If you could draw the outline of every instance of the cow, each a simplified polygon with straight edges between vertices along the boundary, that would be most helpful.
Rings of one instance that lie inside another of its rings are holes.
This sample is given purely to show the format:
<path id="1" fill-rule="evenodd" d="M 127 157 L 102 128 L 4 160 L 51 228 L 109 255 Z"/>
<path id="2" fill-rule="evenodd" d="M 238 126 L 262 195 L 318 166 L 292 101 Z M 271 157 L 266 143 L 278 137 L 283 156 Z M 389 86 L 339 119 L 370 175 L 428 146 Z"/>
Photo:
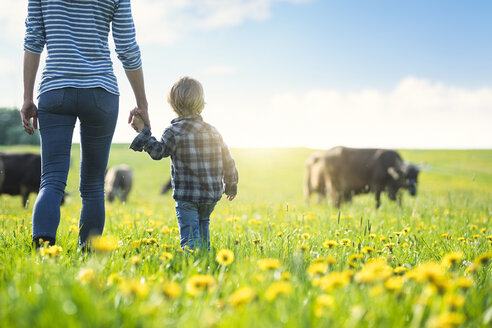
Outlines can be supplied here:
<path id="1" fill-rule="evenodd" d="M 400 188 L 408 189 L 411 196 L 415 196 L 417 192 L 417 183 L 419 171 L 418 167 L 412 164 L 404 163 L 400 155 L 395 150 L 379 149 L 361 149 L 342 147 L 338 146 L 331 149 L 323 154 L 315 153 L 306 162 L 305 194 L 307 202 L 312 192 L 317 192 L 321 198 L 329 195 L 333 203 L 339 208 L 343 202 L 349 202 L 354 195 L 371 192 L 375 194 L 376 208 L 379 208 L 381 193 L 386 191 L 390 200 L 396 200 Z"/>
<path id="2" fill-rule="evenodd" d="M 110 168 L 106 173 L 105 180 L 105 187 L 108 201 L 113 202 L 116 196 L 123 202 L 125 202 L 132 187 L 133 181 L 133 172 L 131 168 L 125 164 L 121 164 Z"/>
<path id="3" fill-rule="evenodd" d="M 22 197 L 22 205 L 26 208 L 29 195 L 33 192 L 37 193 L 39 192 L 41 177 L 41 157 L 39 154 L 21 153 L 16 154 L 12 153 L 0 153 L 0 194 L 21 195 Z M 63 205 L 65 194 L 61 201 Z"/>

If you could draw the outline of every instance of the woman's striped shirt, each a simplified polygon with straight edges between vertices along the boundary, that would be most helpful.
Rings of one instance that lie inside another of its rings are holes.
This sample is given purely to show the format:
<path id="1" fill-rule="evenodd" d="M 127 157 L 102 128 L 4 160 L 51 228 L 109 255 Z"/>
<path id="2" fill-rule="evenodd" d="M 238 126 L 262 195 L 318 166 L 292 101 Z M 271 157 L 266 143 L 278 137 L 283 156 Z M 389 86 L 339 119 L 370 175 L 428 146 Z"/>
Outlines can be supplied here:
<path id="1" fill-rule="evenodd" d="M 47 91 L 66 87 L 85 88 L 101 87 L 114 94 L 119 94 L 117 82 L 113 70 L 108 43 L 108 36 L 111 28 L 117 54 L 122 63 L 125 70 L 135 70 L 141 67 L 141 60 L 140 51 L 135 38 L 135 30 L 131 10 L 130 0 L 29 0 L 24 45 L 24 49 L 33 53 L 41 54 L 46 44 L 48 54 L 39 89 L 39 94 Z"/>

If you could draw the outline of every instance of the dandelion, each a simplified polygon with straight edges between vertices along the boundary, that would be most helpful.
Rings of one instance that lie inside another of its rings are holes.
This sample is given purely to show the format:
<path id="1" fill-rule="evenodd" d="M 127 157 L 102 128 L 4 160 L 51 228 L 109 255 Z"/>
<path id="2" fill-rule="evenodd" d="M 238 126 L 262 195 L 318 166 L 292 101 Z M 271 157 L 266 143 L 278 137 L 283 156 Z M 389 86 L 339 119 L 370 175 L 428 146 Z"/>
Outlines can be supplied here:
<path id="1" fill-rule="evenodd" d="M 292 286 L 290 283 L 283 281 L 278 281 L 280 282 L 275 282 L 270 285 L 267 289 L 265 293 L 265 297 L 268 301 L 272 301 L 276 299 L 278 296 L 283 295 L 287 295 L 291 293 L 292 291 Z"/>
<path id="2" fill-rule="evenodd" d="M 225 249 L 223 249 L 219 251 L 216 256 L 216 261 L 221 265 L 225 266 L 229 266 L 234 260 L 234 254 L 231 250 Z"/>
<path id="3" fill-rule="evenodd" d="M 118 287 L 122 294 L 126 296 L 135 296 L 141 299 L 146 297 L 149 293 L 149 288 L 145 282 L 141 279 L 130 279 L 128 280 L 124 280 L 120 283 Z"/>
<path id="4" fill-rule="evenodd" d="M 385 259 L 373 259 L 364 265 L 361 271 L 356 274 L 355 278 L 357 282 L 364 283 L 370 283 L 378 281 L 383 281 L 392 275 L 393 271 L 391 267 L 387 265 Z"/>
<path id="5" fill-rule="evenodd" d="M 261 259 L 258 263 L 259 268 L 263 270 L 267 270 L 276 269 L 280 267 L 281 266 L 281 262 L 277 259 L 267 258 L 263 259 Z"/>
<path id="6" fill-rule="evenodd" d="M 305 251 L 309 250 L 309 246 L 304 244 L 302 244 L 298 246 L 299 250 L 304 251 Z"/>
<path id="7" fill-rule="evenodd" d="M 117 273 L 113 273 L 109 275 L 107 281 L 107 285 L 110 286 L 120 283 L 122 281 L 122 277 L 118 274 Z"/>
<path id="8" fill-rule="evenodd" d="M 406 274 L 406 278 L 413 279 L 419 282 L 430 282 L 441 291 L 445 290 L 448 286 L 448 279 L 443 269 L 439 264 L 430 262 L 432 263 L 426 263 L 421 265 L 421 266 L 410 271 Z"/>
<path id="9" fill-rule="evenodd" d="M 131 259 L 131 263 L 135 265 L 137 265 L 141 263 L 141 259 L 140 256 L 133 256 Z"/>
<path id="10" fill-rule="evenodd" d="M 444 298 L 445 303 L 451 308 L 453 309 L 460 308 L 464 305 L 465 301 L 465 299 L 463 296 L 454 294 L 446 294 Z"/>
<path id="11" fill-rule="evenodd" d="M 313 286 L 320 286 L 323 290 L 328 292 L 333 290 L 333 289 L 345 287 L 350 281 L 351 275 L 346 272 L 332 272 L 327 275 L 313 281 Z"/>
<path id="12" fill-rule="evenodd" d="M 310 239 L 311 235 L 310 237 L 310 234 L 306 233 L 303 233 L 301 236 L 301 238 L 306 240 Z"/>
<path id="13" fill-rule="evenodd" d="M 56 257 L 60 256 L 62 251 L 62 247 L 55 245 L 53 245 L 46 248 L 44 247 L 40 249 L 40 252 L 41 256 L 45 256 Z"/>
<path id="14" fill-rule="evenodd" d="M 235 307 L 241 306 L 250 302 L 255 298 L 256 294 L 256 292 L 250 287 L 246 286 L 236 290 L 235 292 L 230 295 L 229 300 L 229 304 Z"/>
<path id="15" fill-rule="evenodd" d="M 369 233 L 369 237 L 372 239 L 375 239 L 376 238 L 376 234 L 372 233 L 370 235 Z"/>
<path id="16" fill-rule="evenodd" d="M 214 289 L 216 284 L 214 277 L 210 275 L 202 275 L 198 274 L 193 276 L 187 281 L 186 285 L 186 289 L 187 293 L 193 296 L 195 296 L 202 293 L 202 292 Z"/>
<path id="17" fill-rule="evenodd" d="M 320 262 L 322 263 L 313 263 L 307 268 L 307 272 L 311 277 L 325 274 L 328 269 L 328 264 L 324 263 Z"/>
<path id="18" fill-rule="evenodd" d="M 402 277 L 393 277 L 386 280 L 386 281 L 384 285 L 387 290 L 393 291 L 401 289 L 403 287 L 404 281 Z"/>
<path id="19" fill-rule="evenodd" d="M 474 260 L 474 263 L 478 265 L 485 265 L 492 257 L 492 252 L 488 252 L 480 255 Z"/>
<path id="20" fill-rule="evenodd" d="M 118 240 L 112 237 L 97 236 L 92 238 L 91 237 L 90 243 L 91 247 L 97 252 L 108 252 L 116 249 L 119 248 Z"/>
<path id="21" fill-rule="evenodd" d="M 463 258 L 463 252 L 454 252 L 446 254 L 443 258 L 441 264 L 445 267 L 449 267 L 454 266 L 460 263 Z"/>
<path id="22" fill-rule="evenodd" d="M 334 240 L 328 240 L 323 243 L 323 247 L 326 248 L 330 248 L 338 246 L 338 242 Z"/>
<path id="23" fill-rule="evenodd" d="M 389 248 L 391 250 L 395 245 L 395 243 L 388 243 L 384 245 L 384 247 Z"/>
<path id="24" fill-rule="evenodd" d="M 341 239 L 340 243 L 342 244 L 340 245 L 346 246 L 350 246 L 350 242 L 351 243 L 350 239 L 344 238 L 346 239 Z"/>
<path id="25" fill-rule="evenodd" d="M 324 313 L 326 309 L 330 309 L 334 307 L 335 303 L 335 300 L 333 296 L 325 294 L 321 294 L 323 295 L 318 296 L 315 302 L 315 306 L 314 310 L 317 317 L 321 317 Z"/>
<path id="26" fill-rule="evenodd" d="M 166 297 L 171 298 L 169 299 L 174 299 L 180 296 L 182 292 L 182 288 L 181 287 L 178 283 L 174 282 L 170 282 L 163 285 L 162 291 Z"/>
<path id="27" fill-rule="evenodd" d="M 375 252 L 374 248 L 369 246 L 366 246 L 362 248 L 362 252 L 364 253 L 371 254 L 369 253 L 373 253 Z"/>
<path id="28" fill-rule="evenodd" d="M 163 252 L 160 258 L 161 261 L 168 260 L 172 260 L 173 258 L 173 254 L 168 252 Z"/>
<path id="29" fill-rule="evenodd" d="M 393 273 L 396 275 L 403 275 L 407 270 L 407 268 L 403 266 L 399 266 L 397 267 L 393 270 Z"/>
<path id="30" fill-rule="evenodd" d="M 351 261 L 355 261 L 360 260 L 364 257 L 363 256 L 362 254 L 351 254 L 350 256 L 349 254 L 348 260 Z"/>
<path id="31" fill-rule="evenodd" d="M 431 319 L 430 319 L 429 323 L 429 327 L 434 328 L 448 327 L 452 328 L 460 325 L 464 323 L 466 319 L 467 318 L 463 315 L 459 313 L 453 312 L 444 312 L 438 316 Z"/>
<path id="32" fill-rule="evenodd" d="M 77 281 L 78 279 L 81 283 L 86 284 L 90 283 L 95 277 L 95 272 L 93 269 L 89 268 L 84 268 L 80 270 L 78 275 L 77 276 Z"/>
<path id="33" fill-rule="evenodd" d="M 470 278 L 466 277 L 459 277 L 454 281 L 454 285 L 462 289 L 467 289 L 473 286 L 474 280 Z"/>

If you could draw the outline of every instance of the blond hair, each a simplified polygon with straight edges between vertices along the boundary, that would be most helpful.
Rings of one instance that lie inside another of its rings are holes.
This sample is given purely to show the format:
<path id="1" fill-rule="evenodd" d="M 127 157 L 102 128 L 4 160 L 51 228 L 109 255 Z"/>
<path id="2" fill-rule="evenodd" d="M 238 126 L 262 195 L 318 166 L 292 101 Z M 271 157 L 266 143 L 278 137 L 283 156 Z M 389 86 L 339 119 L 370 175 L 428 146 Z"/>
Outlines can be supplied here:
<path id="1" fill-rule="evenodd" d="M 205 104 L 202 86 L 200 82 L 190 77 L 186 76 L 181 78 L 174 84 L 169 93 L 167 100 L 175 112 L 180 116 L 199 114 L 202 112 Z"/>

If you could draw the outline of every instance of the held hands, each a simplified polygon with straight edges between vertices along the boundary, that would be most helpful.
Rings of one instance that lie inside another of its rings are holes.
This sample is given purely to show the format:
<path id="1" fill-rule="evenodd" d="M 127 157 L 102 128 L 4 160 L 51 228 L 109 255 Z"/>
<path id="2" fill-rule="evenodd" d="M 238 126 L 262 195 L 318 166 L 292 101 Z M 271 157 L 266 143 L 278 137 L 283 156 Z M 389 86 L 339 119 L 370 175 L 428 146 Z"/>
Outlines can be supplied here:
<path id="1" fill-rule="evenodd" d="M 24 130 L 24 131 L 30 135 L 31 135 L 35 134 L 34 133 L 33 126 L 35 128 L 34 129 L 38 129 L 38 123 L 37 108 L 33 101 L 31 100 L 25 100 L 21 109 L 21 113 L 22 123 Z M 31 118 L 32 120 L 32 127 L 31 124 Z"/>
<path id="2" fill-rule="evenodd" d="M 141 115 L 135 114 L 137 115 L 133 115 L 131 122 L 131 126 L 133 127 L 135 131 L 140 132 L 141 132 L 144 127 L 145 124 L 143 120 L 140 116 Z"/>
<path id="3" fill-rule="evenodd" d="M 237 195 L 226 195 L 226 199 L 230 201 L 232 201 L 235 197 Z"/>
<path id="4" fill-rule="evenodd" d="M 146 109 L 136 107 L 132 110 L 131 110 L 129 115 L 128 122 L 133 127 L 135 131 L 140 132 L 143 128 L 144 125 L 147 125 L 150 129 L 151 127 L 150 121 L 149 119 L 148 110 Z M 134 119 L 137 118 L 137 120 Z"/>

